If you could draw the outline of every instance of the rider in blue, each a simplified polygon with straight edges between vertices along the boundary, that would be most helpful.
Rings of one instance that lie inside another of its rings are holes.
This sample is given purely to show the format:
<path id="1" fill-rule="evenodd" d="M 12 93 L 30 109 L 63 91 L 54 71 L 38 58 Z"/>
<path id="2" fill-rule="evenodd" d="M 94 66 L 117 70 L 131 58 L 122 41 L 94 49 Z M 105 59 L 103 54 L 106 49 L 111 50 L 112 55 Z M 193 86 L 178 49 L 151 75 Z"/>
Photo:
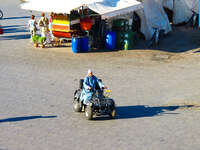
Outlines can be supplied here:
<path id="1" fill-rule="evenodd" d="M 89 100 L 90 100 L 92 96 L 94 91 L 95 91 L 96 85 L 98 84 L 100 88 L 108 88 L 104 86 L 99 80 L 95 75 L 94 77 L 92 70 L 88 70 L 88 74 L 85 78 L 83 84 L 83 88 L 80 99 L 81 99 L 81 102 L 82 100 L 85 105 Z"/>

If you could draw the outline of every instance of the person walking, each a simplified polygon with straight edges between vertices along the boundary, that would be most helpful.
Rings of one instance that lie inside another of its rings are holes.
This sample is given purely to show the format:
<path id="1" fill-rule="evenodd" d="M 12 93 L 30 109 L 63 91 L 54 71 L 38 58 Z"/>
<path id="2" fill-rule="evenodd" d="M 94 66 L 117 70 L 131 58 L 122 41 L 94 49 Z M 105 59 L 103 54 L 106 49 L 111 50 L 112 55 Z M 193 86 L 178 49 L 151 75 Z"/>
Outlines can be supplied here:
<path id="1" fill-rule="evenodd" d="M 28 27 L 30 31 L 31 36 L 31 40 L 33 36 L 36 35 L 37 27 L 36 28 L 37 23 L 35 19 L 35 16 L 33 15 L 31 15 L 31 18 L 28 22 Z"/>
<path id="2" fill-rule="evenodd" d="M 51 42 L 49 34 L 49 21 L 47 17 L 45 17 L 45 13 L 41 13 L 41 17 L 38 23 L 39 28 L 40 26 L 41 37 L 45 37 L 46 38 L 46 42 L 44 43 L 50 43 Z"/>

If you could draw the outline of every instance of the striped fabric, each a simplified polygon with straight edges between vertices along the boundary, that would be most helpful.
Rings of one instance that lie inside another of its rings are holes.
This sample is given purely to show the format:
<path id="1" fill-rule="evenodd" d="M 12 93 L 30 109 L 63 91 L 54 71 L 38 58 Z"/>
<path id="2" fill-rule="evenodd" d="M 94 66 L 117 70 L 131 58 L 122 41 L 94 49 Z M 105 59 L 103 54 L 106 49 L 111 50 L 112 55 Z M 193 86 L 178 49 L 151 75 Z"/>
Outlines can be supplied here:
<path id="1" fill-rule="evenodd" d="M 63 32 L 53 31 L 53 35 L 56 37 L 69 38 L 71 38 L 71 33 L 67 32 Z"/>
<path id="2" fill-rule="evenodd" d="M 65 32 L 69 32 L 70 28 L 70 26 L 64 25 L 57 25 L 53 24 L 52 27 L 52 31 L 56 31 Z"/>
<path id="3" fill-rule="evenodd" d="M 59 15 L 60 16 L 54 16 L 53 20 L 52 21 L 52 31 L 63 32 L 69 32 L 70 28 L 70 22 L 67 17 L 63 16 L 63 17 Z"/>

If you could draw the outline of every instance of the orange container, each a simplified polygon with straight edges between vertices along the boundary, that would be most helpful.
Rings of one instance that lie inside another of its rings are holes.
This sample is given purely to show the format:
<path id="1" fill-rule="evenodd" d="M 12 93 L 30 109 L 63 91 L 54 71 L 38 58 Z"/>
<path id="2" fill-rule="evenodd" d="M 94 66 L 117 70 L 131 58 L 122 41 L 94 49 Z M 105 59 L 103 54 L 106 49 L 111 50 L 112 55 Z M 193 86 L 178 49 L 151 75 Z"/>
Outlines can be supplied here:
<path id="1" fill-rule="evenodd" d="M 93 24 L 91 19 L 89 18 L 83 18 L 85 19 L 81 19 L 80 24 L 82 30 L 87 31 L 91 29 L 92 28 L 92 24 Z"/>

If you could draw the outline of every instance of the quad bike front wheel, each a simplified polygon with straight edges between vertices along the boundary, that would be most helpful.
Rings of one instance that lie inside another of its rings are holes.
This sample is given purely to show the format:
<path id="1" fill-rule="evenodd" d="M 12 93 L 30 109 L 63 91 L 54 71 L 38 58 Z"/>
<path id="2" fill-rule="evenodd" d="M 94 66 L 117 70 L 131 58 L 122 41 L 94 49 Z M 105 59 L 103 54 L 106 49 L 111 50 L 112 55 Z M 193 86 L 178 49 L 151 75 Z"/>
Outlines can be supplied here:
<path id="1" fill-rule="evenodd" d="M 93 116 L 93 111 L 91 106 L 86 106 L 85 113 L 86 119 L 88 120 L 92 120 Z"/>
<path id="2" fill-rule="evenodd" d="M 75 112 L 81 112 L 82 109 L 78 101 L 77 100 L 74 104 L 73 108 Z"/>

